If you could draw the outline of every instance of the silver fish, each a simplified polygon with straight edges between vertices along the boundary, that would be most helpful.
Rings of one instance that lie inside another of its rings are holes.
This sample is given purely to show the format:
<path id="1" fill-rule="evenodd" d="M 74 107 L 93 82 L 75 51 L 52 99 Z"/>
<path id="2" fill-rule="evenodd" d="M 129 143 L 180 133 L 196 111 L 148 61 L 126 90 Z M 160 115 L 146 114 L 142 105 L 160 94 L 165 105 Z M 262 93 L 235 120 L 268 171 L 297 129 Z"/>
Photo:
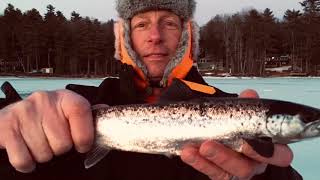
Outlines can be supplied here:
<path id="1" fill-rule="evenodd" d="M 200 143 L 206 140 L 216 140 L 237 151 L 241 151 L 242 139 L 272 138 L 273 143 L 287 144 L 320 136 L 320 110 L 312 107 L 283 101 L 263 99 L 219 98 L 201 98 L 188 101 L 156 104 L 126 105 L 100 108 L 96 108 L 93 112 L 96 124 L 96 147 L 89 153 L 84 165 L 87 169 L 99 161 L 112 149 L 145 153 L 169 155 L 180 155 L 182 147 L 188 143 Z"/>

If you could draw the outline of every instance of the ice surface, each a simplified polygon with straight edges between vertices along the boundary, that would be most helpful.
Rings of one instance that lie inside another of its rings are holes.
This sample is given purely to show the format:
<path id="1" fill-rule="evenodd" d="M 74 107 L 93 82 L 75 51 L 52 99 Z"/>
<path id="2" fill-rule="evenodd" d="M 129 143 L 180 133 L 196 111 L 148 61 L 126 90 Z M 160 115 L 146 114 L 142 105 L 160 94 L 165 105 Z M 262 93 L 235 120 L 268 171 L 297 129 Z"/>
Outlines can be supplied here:
<path id="1" fill-rule="evenodd" d="M 312 106 L 315 107 L 320 108 L 320 78 L 258 78 L 259 77 L 251 78 L 246 77 L 240 78 L 235 77 L 221 78 L 205 77 L 206 81 L 210 84 L 215 86 L 222 90 L 229 92 L 238 93 L 248 88 L 257 90 L 261 98 L 267 98 L 285 100 Z M 320 155 L 317 153 L 320 152 L 320 139 L 316 139 L 311 141 L 302 142 L 290 145 L 294 152 L 295 156 L 293 166 L 303 175 L 305 180 L 317 180 L 318 176 L 317 174 L 320 169 Z M 63 89 L 68 83 L 88 85 L 99 85 L 102 81 L 102 79 L 61 79 L 21 78 L 13 78 L 8 77 L 4 78 L 0 78 L 1 85 L 5 81 L 9 81 L 17 90 L 21 95 L 25 97 L 32 92 L 38 90 L 46 90 Z M 1 92 L 0 97 L 4 96 Z"/>

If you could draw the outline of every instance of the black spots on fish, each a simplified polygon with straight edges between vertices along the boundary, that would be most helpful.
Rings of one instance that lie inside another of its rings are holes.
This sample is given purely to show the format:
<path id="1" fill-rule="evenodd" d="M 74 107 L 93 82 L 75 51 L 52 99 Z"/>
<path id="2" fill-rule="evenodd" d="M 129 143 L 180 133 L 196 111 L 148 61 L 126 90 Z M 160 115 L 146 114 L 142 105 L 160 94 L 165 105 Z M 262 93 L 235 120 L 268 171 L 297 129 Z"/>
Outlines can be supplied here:
<path id="1" fill-rule="evenodd" d="M 242 121 L 241 126 L 244 126 L 244 123 Z"/>
<path id="2" fill-rule="evenodd" d="M 182 105 L 178 104 L 172 104 L 171 103 L 170 108 L 175 109 L 177 109 Z"/>
<path id="3" fill-rule="evenodd" d="M 157 144 L 146 140 L 139 140 L 141 141 L 134 142 L 134 145 L 139 147 L 143 147 L 144 149 L 153 150 L 157 148 L 158 146 Z"/>
<path id="4" fill-rule="evenodd" d="M 176 115 L 177 113 L 176 109 L 174 109 L 171 111 L 172 115 Z"/>
<path id="5" fill-rule="evenodd" d="M 201 116 L 205 116 L 207 112 L 206 110 L 206 106 L 204 104 L 200 104 L 199 108 L 200 114 Z"/>
<path id="6" fill-rule="evenodd" d="M 268 124 L 272 123 L 270 124 L 275 124 L 275 121 L 273 120 L 268 120 L 266 121 Z"/>
<path id="7" fill-rule="evenodd" d="M 214 104 L 211 103 L 207 105 L 209 109 L 214 110 L 216 110 L 220 107 Z"/>
<path id="8" fill-rule="evenodd" d="M 200 104 L 191 104 L 187 107 L 187 111 L 188 110 L 192 111 L 201 116 L 202 116 L 206 115 L 207 111 L 206 108 L 207 110 L 207 105 L 202 103 Z"/>
<path id="9" fill-rule="evenodd" d="M 119 111 L 115 111 L 115 116 L 117 117 L 121 117 L 123 113 Z"/>
<path id="10" fill-rule="evenodd" d="M 245 135 L 244 132 L 240 132 L 237 134 L 241 137 L 243 137 Z"/>
<path id="11" fill-rule="evenodd" d="M 191 104 L 184 104 L 184 108 L 189 111 L 190 110 L 192 110 L 193 109 L 193 105 Z"/>
<path id="12" fill-rule="evenodd" d="M 114 112 L 115 110 L 116 112 L 116 109 L 110 108 L 108 109 L 104 109 L 106 110 L 100 111 L 96 114 L 98 115 L 109 114 Z"/>
<path id="13" fill-rule="evenodd" d="M 239 104 L 238 107 L 238 108 L 242 110 L 246 108 L 245 107 L 243 104 Z"/>
<path id="14" fill-rule="evenodd" d="M 257 106 L 258 109 L 262 109 L 263 107 L 263 106 L 260 102 Z"/>
<path id="15" fill-rule="evenodd" d="M 200 111 L 200 106 L 198 105 L 196 105 L 193 107 L 194 111 Z"/>
<path id="16" fill-rule="evenodd" d="M 231 113 L 229 117 L 231 120 L 233 118 L 233 114 Z"/>
<path id="17" fill-rule="evenodd" d="M 199 124 L 199 127 L 205 129 L 208 127 L 204 124 Z"/>
<path id="18" fill-rule="evenodd" d="M 237 106 L 234 106 L 234 110 L 237 112 L 241 111 L 239 110 L 241 109 Z"/>
<path id="19" fill-rule="evenodd" d="M 241 105 L 237 104 L 230 104 L 229 106 L 228 104 L 228 109 L 233 110 L 231 111 L 239 112 L 243 110 L 243 107 Z"/>
<path id="20" fill-rule="evenodd" d="M 228 104 L 228 107 L 232 109 L 234 109 L 235 105 L 233 104 Z"/>
<path id="21" fill-rule="evenodd" d="M 132 106 L 130 110 L 134 112 L 137 111 L 139 111 L 141 109 L 137 106 Z"/>
<path id="22" fill-rule="evenodd" d="M 248 106 L 246 107 L 251 109 L 251 110 L 259 112 L 263 110 L 264 109 L 264 105 L 262 103 L 258 103 L 256 104 L 252 104 L 252 106 Z"/>
<path id="23" fill-rule="evenodd" d="M 156 112 L 156 109 L 154 108 L 152 108 L 150 112 L 153 114 L 157 113 Z"/>
<path id="24" fill-rule="evenodd" d="M 265 121 L 269 124 L 272 123 L 270 124 L 275 124 L 275 120 L 269 120 Z"/>

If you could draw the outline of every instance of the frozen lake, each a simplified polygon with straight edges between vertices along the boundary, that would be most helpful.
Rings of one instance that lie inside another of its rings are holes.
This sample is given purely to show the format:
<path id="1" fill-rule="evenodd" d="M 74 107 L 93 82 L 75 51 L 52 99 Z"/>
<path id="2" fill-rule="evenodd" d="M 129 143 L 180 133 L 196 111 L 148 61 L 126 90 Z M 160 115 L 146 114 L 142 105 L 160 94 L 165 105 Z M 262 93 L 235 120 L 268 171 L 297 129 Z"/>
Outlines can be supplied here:
<path id="1" fill-rule="evenodd" d="M 213 85 L 224 91 L 240 93 L 243 90 L 249 88 L 257 90 L 261 98 L 267 98 L 278 99 L 295 102 L 320 108 L 320 78 L 217 78 L 207 77 L 206 80 L 209 84 Z M 305 180 L 315 180 L 319 179 L 317 173 L 320 168 L 320 155 L 317 155 L 320 150 L 320 138 L 310 141 L 308 141 L 291 145 L 295 155 L 293 166 L 303 175 Z M 52 79 L 30 78 L 0 78 L 0 85 L 5 81 L 9 81 L 18 91 L 23 96 L 25 96 L 36 90 L 46 90 L 63 89 L 68 84 L 98 85 L 103 79 Z M 2 93 L 0 93 L 0 97 L 4 97 Z"/>

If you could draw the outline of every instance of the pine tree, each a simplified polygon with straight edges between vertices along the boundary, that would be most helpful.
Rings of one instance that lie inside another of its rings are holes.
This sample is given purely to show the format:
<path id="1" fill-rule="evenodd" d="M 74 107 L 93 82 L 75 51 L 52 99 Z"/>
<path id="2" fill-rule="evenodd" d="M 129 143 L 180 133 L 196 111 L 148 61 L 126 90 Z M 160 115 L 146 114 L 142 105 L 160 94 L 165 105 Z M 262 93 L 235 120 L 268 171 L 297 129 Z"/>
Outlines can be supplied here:
<path id="1" fill-rule="evenodd" d="M 14 8 L 13 4 L 8 4 L 8 6 L 4 11 L 3 21 L 5 25 L 3 30 L 5 34 L 5 39 L 4 37 L 5 45 L 5 57 L 6 61 L 16 62 L 19 61 L 24 70 L 24 68 L 22 60 L 23 56 L 22 47 L 22 19 L 23 19 L 21 11 L 17 8 Z M 10 69 L 12 67 L 5 67 L 4 70 L 6 71 Z"/>
<path id="2" fill-rule="evenodd" d="M 55 9 L 56 8 L 51 5 L 48 5 L 47 7 L 47 11 L 44 17 L 44 24 L 43 35 L 44 39 L 43 39 L 46 45 L 45 45 L 47 52 L 47 62 L 46 67 L 52 67 L 52 59 L 54 59 L 54 47 L 55 43 L 54 34 L 57 26 L 57 22 L 56 18 Z"/>
<path id="3" fill-rule="evenodd" d="M 301 58 L 302 56 L 301 51 L 303 47 L 304 41 L 303 33 L 302 14 L 299 10 L 293 10 L 295 9 L 291 10 L 287 10 L 284 15 L 284 36 L 286 40 L 284 42 L 284 49 L 288 49 L 286 53 L 291 55 L 291 60 L 292 70 L 297 72 L 301 72 Z"/>
<path id="4" fill-rule="evenodd" d="M 40 68 L 40 62 L 41 40 L 41 27 L 43 22 L 42 17 L 39 12 L 35 8 L 24 13 L 23 30 L 23 38 L 24 56 L 26 68 L 26 71 L 30 71 L 34 69 L 38 71 Z"/>
<path id="5" fill-rule="evenodd" d="M 304 31 L 306 41 L 305 44 L 303 54 L 304 52 L 304 60 L 305 58 L 304 68 L 305 72 L 309 73 L 315 70 L 312 68 L 315 67 L 311 64 L 320 64 L 318 56 L 319 55 L 320 47 L 320 0 L 304 0 L 301 4 L 303 8 L 304 12 Z"/>
<path id="6" fill-rule="evenodd" d="M 316 16 L 319 17 L 320 13 L 320 0 L 304 0 L 304 1 L 300 3 L 303 8 L 304 12 L 308 15 L 312 16 Z"/>
<path id="7" fill-rule="evenodd" d="M 56 13 L 55 20 L 56 26 L 54 34 L 54 50 L 55 54 L 54 61 L 55 72 L 58 74 L 63 74 L 67 71 L 66 66 L 67 62 L 68 63 L 66 59 L 67 56 L 65 52 L 66 52 L 67 46 L 66 48 L 67 40 L 67 36 L 65 36 L 67 32 L 67 21 L 65 17 L 61 11 L 57 11 Z"/>

